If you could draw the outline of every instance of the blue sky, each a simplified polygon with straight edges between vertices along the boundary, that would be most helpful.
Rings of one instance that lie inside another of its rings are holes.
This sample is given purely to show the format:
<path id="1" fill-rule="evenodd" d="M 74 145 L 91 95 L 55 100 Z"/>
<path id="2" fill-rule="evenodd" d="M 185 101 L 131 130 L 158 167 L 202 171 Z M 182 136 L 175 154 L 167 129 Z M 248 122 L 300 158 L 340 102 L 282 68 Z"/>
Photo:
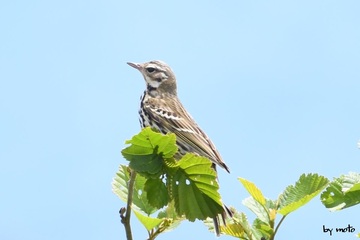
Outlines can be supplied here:
<path id="1" fill-rule="evenodd" d="M 183 1 L 179 2 L 153 1 L 35 1 L 4 1 L 0 3 L 0 162 L 1 201 L 0 208 L 0 238 L 37 240 L 54 239 L 125 239 L 124 229 L 119 220 L 118 211 L 124 204 L 111 191 L 111 181 L 120 164 L 126 164 L 120 153 L 125 141 L 139 131 L 137 111 L 141 94 L 145 85 L 140 73 L 126 65 L 127 61 L 142 62 L 160 58 L 172 67 L 177 76 L 179 96 L 186 108 L 213 140 L 231 170 L 231 174 L 219 170 L 221 193 L 225 202 L 248 214 L 249 220 L 254 218 L 241 203 L 248 195 L 236 178 L 243 177 L 257 184 L 267 197 L 275 199 L 287 185 L 294 183 L 302 173 L 318 173 L 331 179 L 351 171 L 359 171 L 360 150 L 356 147 L 359 139 L 360 61 L 360 1 L 317 1 Z M 278 233 L 278 239 L 350 239 L 355 239 L 351 233 L 337 233 L 331 237 L 322 232 L 322 227 L 346 227 L 349 223 L 360 233 L 359 206 L 333 213 L 323 208 L 318 197 L 307 205 L 287 217 Z M 216 239 L 201 222 L 191 223 L 183 222 L 180 227 L 157 239 Z M 135 239 L 146 239 L 146 233 L 134 218 L 133 224 Z"/>

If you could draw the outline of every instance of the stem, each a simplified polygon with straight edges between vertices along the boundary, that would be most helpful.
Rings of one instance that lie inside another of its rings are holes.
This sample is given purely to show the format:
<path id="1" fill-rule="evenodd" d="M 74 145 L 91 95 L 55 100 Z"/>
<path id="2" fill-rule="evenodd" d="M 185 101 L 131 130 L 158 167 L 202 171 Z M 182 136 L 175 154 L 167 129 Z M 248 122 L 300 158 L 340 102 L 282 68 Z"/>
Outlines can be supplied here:
<path id="1" fill-rule="evenodd" d="M 278 230 L 278 229 L 283 221 L 287 215 L 284 215 L 281 219 L 279 223 L 276 227 L 273 235 L 271 238 L 271 240 L 273 240 Z"/>
<path id="2" fill-rule="evenodd" d="M 134 186 L 136 176 L 136 172 L 130 169 L 130 178 L 128 188 L 128 196 L 125 217 L 122 222 L 124 225 L 126 233 L 127 239 L 128 240 L 133 240 L 132 236 L 131 225 L 130 227 L 131 208 L 133 196 Z"/>

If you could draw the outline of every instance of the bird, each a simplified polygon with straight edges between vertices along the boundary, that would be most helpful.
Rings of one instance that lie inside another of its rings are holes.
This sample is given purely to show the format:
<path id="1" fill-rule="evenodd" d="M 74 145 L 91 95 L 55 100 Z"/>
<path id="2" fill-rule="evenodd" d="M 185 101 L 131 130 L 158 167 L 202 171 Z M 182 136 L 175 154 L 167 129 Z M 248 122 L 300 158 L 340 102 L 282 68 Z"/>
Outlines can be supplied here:
<path id="1" fill-rule="evenodd" d="M 210 138 L 206 134 L 198 125 L 184 107 L 177 95 L 177 83 L 175 75 L 169 65 L 162 61 L 158 60 L 148 61 L 150 62 L 141 63 L 127 62 L 128 65 L 138 70 L 143 76 L 146 83 L 146 88 L 140 99 L 139 118 L 140 124 L 142 128 L 149 127 L 155 129 L 163 134 L 172 133 L 176 134 L 176 142 L 180 156 L 184 155 L 189 152 L 208 158 L 212 163 L 212 167 L 216 172 L 216 166 L 219 166 L 230 173 L 229 167 L 225 163 Z M 219 216 L 213 218 L 215 233 L 218 237 L 220 234 L 220 225 Z M 231 215 L 231 211 L 224 205 L 224 210 L 222 214 L 223 222 L 226 214 Z"/>

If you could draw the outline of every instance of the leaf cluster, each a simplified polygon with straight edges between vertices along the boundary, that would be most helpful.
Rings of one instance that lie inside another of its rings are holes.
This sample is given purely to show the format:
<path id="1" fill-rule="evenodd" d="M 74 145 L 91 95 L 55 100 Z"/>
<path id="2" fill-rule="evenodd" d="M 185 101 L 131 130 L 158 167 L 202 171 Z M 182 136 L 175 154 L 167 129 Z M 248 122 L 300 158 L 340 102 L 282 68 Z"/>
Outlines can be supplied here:
<path id="1" fill-rule="evenodd" d="M 233 209 L 234 216 L 226 225 L 221 227 L 222 233 L 242 239 L 274 239 L 277 231 L 285 217 L 292 212 L 303 206 L 318 194 L 325 188 L 329 181 L 325 177 L 314 174 L 303 174 L 295 184 L 287 187 L 276 200 L 271 200 L 265 197 L 259 188 L 253 183 L 240 177 L 239 180 L 251 196 L 241 202 L 257 216 L 251 225 L 244 213 L 240 213 Z M 278 214 L 282 215 L 281 219 L 276 226 L 276 218 Z"/>
<path id="2" fill-rule="evenodd" d="M 124 158 L 129 161 L 129 166 L 121 165 L 112 183 L 114 193 L 126 203 L 129 198 L 128 193 L 133 190 L 131 208 L 135 215 L 148 231 L 149 239 L 155 239 L 160 233 L 174 229 L 184 218 L 192 221 L 196 219 L 203 220 L 210 230 L 214 230 L 212 218 L 223 212 L 223 205 L 218 191 L 219 187 L 216 177 L 216 173 L 211 166 L 211 162 L 206 158 L 191 154 L 187 154 L 181 158 L 175 158 L 177 153 L 176 138 L 174 134 L 163 135 L 153 131 L 149 128 L 145 128 L 126 143 L 130 145 L 121 152 Z M 277 199 L 272 200 L 265 197 L 260 189 L 254 183 L 242 178 L 238 179 L 251 196 L 241 202 L 254 213 L 256 217 L 251 224 L 245 214 L 230 207 L 233 216 L 226 219 L 226 225 L 222 225 L 220 229 L 222 233 L 241 239 L 274 239 L 277 232 L 285 218 L 290 214 L 306 204 L 317 195 L 321 193 L 321 202 L 332 211 L 344 209 L 360 203 L 360 174 L 352 173 L 335 178 L 330 184 L 328 179 L 317 174 L 312 173 L 301 175 L 294 185 L 290 185 L 281 193 Z M 129 189 L 130 176 L 136 172 L 136 176 L 133 189 Z M 281 219 L 277 222 L 277 216 Z"/>
<path id="3" fill-rule="evenodd" d="M 129 167 L 122 165 L 113 181 L 113 190 L 123 201 L 127 201 L 129 175 L 132 170 L 138 174 L 135 180 L 132 208 L 136 216 L 149 232 L 149 238 L 153 237 L 160 232 L 172 227 L 185 218 L 191 221 L 208 219 L 208 217 L 212 218 L 223 212 L 223 208 L 220 196 L 218 192 L 219 186 L 216 179 L 216 173 L 211 166 L 211 162 L 206 158 L 188 153 L 179 160 L 174 157 L 177 152 L 176 139 L 174 134 L 163 135 L 153 131 L 149 128 L 146 128 L 129 140 L 125 142 L 130 145 L 121 151 L 125 159 L 129 161 Z M 157 212 L 159 213 L 156 217 L 150 216 Z"/>

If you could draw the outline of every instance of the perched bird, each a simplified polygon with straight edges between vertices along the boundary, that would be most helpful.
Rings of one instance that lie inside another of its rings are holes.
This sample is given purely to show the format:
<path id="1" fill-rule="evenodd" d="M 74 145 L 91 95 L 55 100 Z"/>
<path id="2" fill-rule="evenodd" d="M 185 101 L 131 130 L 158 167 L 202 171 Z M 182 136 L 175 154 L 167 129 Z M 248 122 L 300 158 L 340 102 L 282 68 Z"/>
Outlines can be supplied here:
<path id="1" fill-rule="evenodd" d="M 146 89 L 141 97 L 139 113 L 140 117 L 139 119 L 142 127 L 149 127 L 157 129 L 161 133 L 165 134 L 170 132 L 176 134 L 176 142 L 181 155 L 190 152 L 203 156 L 211 160 L 213 164 L 213 167 L 216 171 L 216 164 L 229 172 L 229 168 L 222 159 L 219 153 L 210 139 L 200 128 L 183 106 L 177 95 L 177 85 L 175 76 L 171 68 L 165 63 L 161 61 L 151 61 L 144 63 L 136 63 L 128 62 L 127 64 L 140 71 L 144 78 L 146 83 Z M 219 219 L 217 216 L 214 220 L 215 231 L 217 236 L 220 236 Z M 231 214 L 229 210 L 224 206 L 223 220 L 225 215 L 225 210 L 229 214 Z"/>

